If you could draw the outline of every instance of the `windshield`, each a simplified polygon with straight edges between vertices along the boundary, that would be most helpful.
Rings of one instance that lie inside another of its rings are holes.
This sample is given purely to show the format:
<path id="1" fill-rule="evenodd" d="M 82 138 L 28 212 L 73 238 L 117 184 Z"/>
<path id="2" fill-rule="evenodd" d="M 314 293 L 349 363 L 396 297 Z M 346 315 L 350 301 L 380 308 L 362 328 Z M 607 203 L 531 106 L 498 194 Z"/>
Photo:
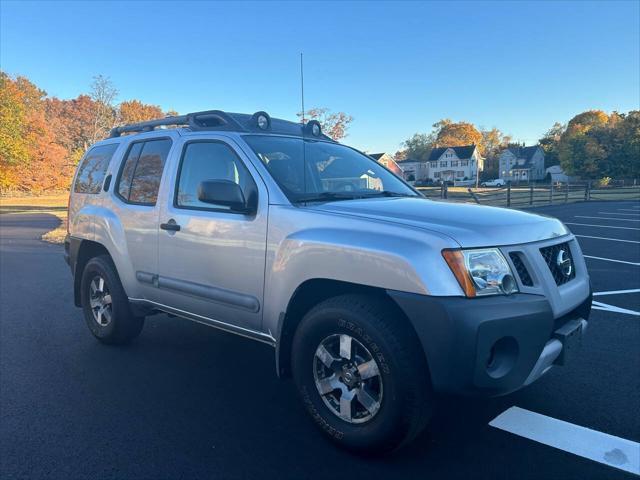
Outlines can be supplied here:
<path id="1" fill-rule="evenodd" d="M 378 196 L 418 196 L 415 192 L 396 176 L 367 156 L 345 146 L 328 142 L 286 137 L 246 135 L 245 140 L 268 169 L 291 202 L 342 200 Z"/>

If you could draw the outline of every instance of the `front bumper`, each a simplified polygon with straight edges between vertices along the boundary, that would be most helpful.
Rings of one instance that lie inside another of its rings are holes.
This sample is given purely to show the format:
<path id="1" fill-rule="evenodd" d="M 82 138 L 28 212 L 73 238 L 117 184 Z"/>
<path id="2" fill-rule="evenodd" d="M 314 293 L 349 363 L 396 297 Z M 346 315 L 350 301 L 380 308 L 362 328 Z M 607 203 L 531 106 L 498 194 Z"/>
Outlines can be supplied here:
<path id="1" fill-rule="evenodd" d="M 392 291 L 388 291 L 389 296 L 394 299 L 414 326 L 427 358 L 432 383 L 436 392 L 491 396 L 509 393 L 531 383 L 548 371 L 552 365 L 563 364 L 572 351 L 580 344 L 580 337 L 586 327 L 591 308 L 591 294 L 576 308 L 559 318 L 554 319 L 550 304 L 543 295 L 522 294 L 468 299 L 459 297 L 435 297 Z"/>

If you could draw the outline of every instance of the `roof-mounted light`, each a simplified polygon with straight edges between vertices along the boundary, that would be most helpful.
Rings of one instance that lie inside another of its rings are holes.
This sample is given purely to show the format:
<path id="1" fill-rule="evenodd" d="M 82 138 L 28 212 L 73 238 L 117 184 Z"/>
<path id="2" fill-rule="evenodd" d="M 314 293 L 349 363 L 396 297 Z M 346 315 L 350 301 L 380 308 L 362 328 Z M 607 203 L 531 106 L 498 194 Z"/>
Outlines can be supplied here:
<path id="1" fill-rule="evenodd" d="M 269 130 L 271 125 L 271 118 L 265 111 L 260 111 L 253 114 L 252 119 L 253 123 L 261 130 Z"/>
<path id="2" fill-rule="evenodd" d="M 316 120 L 310 120 L 305 126 L 308 133 L 315 137 L 319 137 L 322 135 L 321 124 Z"/>

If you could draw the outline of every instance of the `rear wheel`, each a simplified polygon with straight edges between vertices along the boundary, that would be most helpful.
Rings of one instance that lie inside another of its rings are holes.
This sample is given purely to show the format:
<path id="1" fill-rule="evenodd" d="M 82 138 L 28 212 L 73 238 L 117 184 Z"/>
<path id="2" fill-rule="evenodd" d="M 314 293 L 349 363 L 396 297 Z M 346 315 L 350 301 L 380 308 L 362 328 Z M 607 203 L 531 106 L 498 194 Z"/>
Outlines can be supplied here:
<path id="1" fill-rule="evenodd" d="M 115 268 L 109 256 L 103 255 L 88 260 L 83 272 L 81 283 L 81 302 L 85 320 L 92 334 L 103 343 L 114 344 L 127 343 L 139 335 L 144 325 L 144 318 L 133 315 L 127 297 L 121 284 Z"/>
<path id="2" fill-rule="evenodd" d="M 415 335 L 396 311 L 374 297 L 359 295 L 343 295 L 322 302 L 305 315 L 294 336 L 292 358 L 294 380 L 307 410 L 318 425 L 333 441 L 348 449 L 371 453 L 392 451 L 407 443 L 422 431 L 430 418 L 432 407 L 432 393 L 425 359 Z"/>

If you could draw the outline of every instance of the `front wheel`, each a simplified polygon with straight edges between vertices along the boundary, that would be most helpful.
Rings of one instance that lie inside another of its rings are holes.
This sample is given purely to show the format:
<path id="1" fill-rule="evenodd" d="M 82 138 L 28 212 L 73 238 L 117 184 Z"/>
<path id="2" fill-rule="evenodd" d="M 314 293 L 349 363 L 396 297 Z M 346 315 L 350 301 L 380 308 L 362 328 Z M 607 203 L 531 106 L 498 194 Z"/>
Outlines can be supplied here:
<path id="1" fill-rule="evenodd" d="M 83 272 L 81 282 L 81 303 L 86 323 L 94 336 L 103 343 L 112 344 L 120 344 L 129 342 L 140 334 L 144 324 L 144 317 L 135 316 L 132 312 L 126 295 L 110 257 L 106 255 L 101 255 L 88 260 Z"/>
<path id="2" fill-rule="evenodd" d="M 326 300 L 315 307 L 305 315 L 294 336 L 292 358 L 294 380 L 307 410 L 320 428 L 336 443 L 351 450 L 374 453 L 392 451 L 407 443 L 420 433 L 430 418 L 433 401 L 427 365 L 419 343 L 410 327 L 393 308 L 376 298 L 362 295 L 344 295 Z"/>

